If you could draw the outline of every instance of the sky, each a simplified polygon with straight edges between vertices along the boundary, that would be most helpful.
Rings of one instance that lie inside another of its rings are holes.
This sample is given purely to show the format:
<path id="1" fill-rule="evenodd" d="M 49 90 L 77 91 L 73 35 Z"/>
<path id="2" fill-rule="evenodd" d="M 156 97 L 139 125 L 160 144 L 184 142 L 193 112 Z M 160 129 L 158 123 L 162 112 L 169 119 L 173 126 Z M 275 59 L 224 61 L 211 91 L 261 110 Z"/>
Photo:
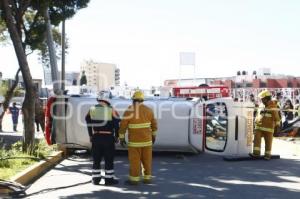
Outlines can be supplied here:
<path id="1" fill-rule="evenodd" d="M 300 10 L 300 0 L 294 0 L 149 0 L 91 0 L 88 8 L 82 9 L 71 19 L 66 22 L 66 30 L 70 48 L 66 60 L 66 71 L 79 71 L 81 62 L 91 59 L 98 62 L 113 63 L 121 69 L 121 84 L 125 82 L 131 86 L 147 87 L 161 85 L 165 79 L 170 79 L 194 77 L 215 77 L 234 76 L 238 70 L 245 70 L 251 72 L 260 68 L 271 68 L 273 73 L 300 76 Z M 0 69 L 5 77 L 12 77 L 17 69 L 16 57 L 12 47 L 0 47 Z M 196 56 L 195 76 L 193 66 L 179 66 L 179 52 L 194 52 Z M 36 55 L 29 55 L 29 61 L 33 78 L 43 78 L 42 66 L 37 60 Z"/>

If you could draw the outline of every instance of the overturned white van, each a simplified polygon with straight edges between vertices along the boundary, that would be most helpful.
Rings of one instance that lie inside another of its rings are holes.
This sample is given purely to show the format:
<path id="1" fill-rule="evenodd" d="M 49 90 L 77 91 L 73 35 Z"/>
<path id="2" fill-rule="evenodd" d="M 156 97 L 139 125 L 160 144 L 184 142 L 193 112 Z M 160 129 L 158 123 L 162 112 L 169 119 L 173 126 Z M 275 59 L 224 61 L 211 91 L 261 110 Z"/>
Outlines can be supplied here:
<path id="1" fill-rule="evenodd" d="M 158 122 L 158 127 L 157 138 L 153 148 L 158 151 L 174 151 L 191 152 L 195 153 L 204 152 L 223 155 L 246 155 L 252 150 L 253 128 L 253 108 L 250 104 L 234 102 L 231 98 L 220 98 L 203 102 L 196 99 L 190 100 L 173 98 L 167 99 L 157 99 L 147 100 L 143 102 L 153 110 Z M 97 103 L 95 97 L 81 96 L 77 96 L 57 97 L 55 102 L 51 105 L 53 120 L 52 130 L 54 141 L 59 144 L 63 144 L 68 148 L 90 148 L 91 144 L 89 138 L 85 121 L 85 117 L 89 109 L 89 107 Z M 111 103 L 121 116 L 132 101 L 124 99 L 111 99 Z M 117 149 L 122 149 L 118 145 Z"/>

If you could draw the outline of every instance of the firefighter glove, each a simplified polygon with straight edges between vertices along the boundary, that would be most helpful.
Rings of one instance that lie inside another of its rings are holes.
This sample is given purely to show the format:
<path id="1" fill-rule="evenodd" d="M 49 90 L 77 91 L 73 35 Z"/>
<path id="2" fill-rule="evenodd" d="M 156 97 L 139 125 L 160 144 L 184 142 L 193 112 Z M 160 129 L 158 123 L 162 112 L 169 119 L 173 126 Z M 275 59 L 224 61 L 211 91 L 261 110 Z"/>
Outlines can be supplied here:
<path id="1" fill-rule="evenodd" d="M 120 139 L 120 142 L 121 146 L 125 148 L 126 147 L 126 143 L 125 139 Z"/>
<path id="2" fill-rule="evenodd" d="M 279 126 L 275 126 L 274 132 L 277 133 L 279 133 L 280 132 L 282 128 L 281 125 L 277 125 Z"/>
<path id="3" fill-rule="evenodd" d="M 152 143 L 154 144 L 156 140 L 156 137 L 152 135 Z"/>

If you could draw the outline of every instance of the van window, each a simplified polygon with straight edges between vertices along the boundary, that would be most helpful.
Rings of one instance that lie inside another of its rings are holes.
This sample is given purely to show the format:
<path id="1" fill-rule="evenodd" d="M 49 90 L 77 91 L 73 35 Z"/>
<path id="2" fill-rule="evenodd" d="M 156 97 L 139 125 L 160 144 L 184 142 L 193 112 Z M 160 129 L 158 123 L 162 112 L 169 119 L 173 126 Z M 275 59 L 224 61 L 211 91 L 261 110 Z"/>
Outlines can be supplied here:
<path id="1" fill-rule="evenodd" d="M 218 103 L 208 104 L 206 106 L 206 139 L 205 137 L 206 142 L 205 146 L 207 150 L 217 151 L 221 152 L 225 150 L 226 145 L 227 141 L 228 129 L 228 114 L 227 109 L 225 103 L 217 102 Z"/>

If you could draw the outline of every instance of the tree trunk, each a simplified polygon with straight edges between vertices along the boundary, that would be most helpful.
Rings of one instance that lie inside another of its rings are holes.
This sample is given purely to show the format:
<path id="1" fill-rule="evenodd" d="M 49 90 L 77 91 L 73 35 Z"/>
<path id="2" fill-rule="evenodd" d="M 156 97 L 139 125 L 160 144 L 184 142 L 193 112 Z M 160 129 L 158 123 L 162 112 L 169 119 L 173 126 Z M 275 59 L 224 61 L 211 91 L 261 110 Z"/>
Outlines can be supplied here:
<path id="1" fill-rule="evenodd" d="M 18 61 L 20 69 L 21 70 L 25 86 L 26 93 L 22 108 L 22 111 L 24 119 L 24 126 L 23 147 L 23 151 L 26 151 L 31 154 L 33 150 L 34 146 L 34 118 L 35 108 L 34 104 L 35 100 L 34 93 L 32 78 L 27 60 L 26 53 L 25 55 L 25 50 L 22 45 L 22 36 L 18 32 L 12 13 L 8 0 L 2 0 L 3 9 L 5 13 L 5 20 L 15 51 Z"/>
<path id="2" fill-rule="evenodd" d="M 54 46 L 52 31 L 49 14 L 48 9 L 48 7 L 46 7 L 44 11 L 44 16 L 46 23 L 46 27 L 47 43 L 49 54 L 50 59 L 51 73 L 53 85 L 53 90 L 55 94 L 60 94 L 60 87 L 58 75 L 58 69 L 56 56 L 56 52 Z"/>
<path id="3" fill-rule="evenodd" d="M 18 77 L 20 70 L 19 68 L 15 76 L 15 81 L 11 88 L 8 88 L 8 90 L 5 95 L 5 98 L 3 104 L 3 110 L 4 110 L 2 114 L 0 116 L 0 130 L 2 130 L 2 122 L 5 112 L 9 106 L 10 100 L 12 99 L 14 92 L 14 91 L 17 86 L 19 81 L 19 77 Z"/>

